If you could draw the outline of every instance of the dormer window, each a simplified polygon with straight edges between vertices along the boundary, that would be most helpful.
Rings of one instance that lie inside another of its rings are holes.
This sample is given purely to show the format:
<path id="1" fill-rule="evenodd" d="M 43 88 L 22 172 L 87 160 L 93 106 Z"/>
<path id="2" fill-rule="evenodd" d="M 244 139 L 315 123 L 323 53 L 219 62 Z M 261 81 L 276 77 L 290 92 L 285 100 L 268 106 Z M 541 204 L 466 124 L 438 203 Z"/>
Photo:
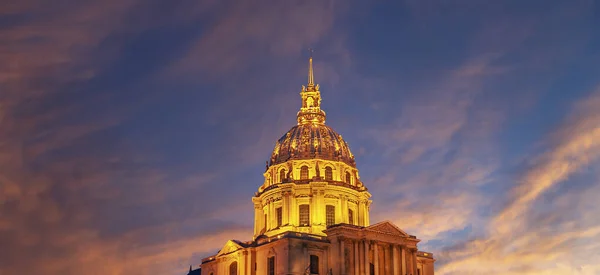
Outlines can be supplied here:
<path id="1" fill-rule="evenodd" d="M 345 179 L 346 183 L 350 184 L 352 183 L 351 180 L 351 174 L 348 172 L 345 173 L 346 181 Z"/>
<path id="2" fill-rule="evenodd" d="M 325 168 L 325 180 L 329 180 L 329 181 L 333 180 L 333 173 L 332 168 L 328 166 L 328 167 Z"/>
<path id="3" fill-rule="evenodd" d="M 302 166 L 300 172 L 300 179 L 305 180 L 309 178 L 309 174 L 308 167 L 306 166 Z"/>
<path id="4" fill-rule="evenodd" d="M 279 175 L 280 173 L 279 178 L 280 176 L 280 181 L 282 184 L 285 180 L 286 176 L 286 171 L 285 169 L 281 169 Z"/>

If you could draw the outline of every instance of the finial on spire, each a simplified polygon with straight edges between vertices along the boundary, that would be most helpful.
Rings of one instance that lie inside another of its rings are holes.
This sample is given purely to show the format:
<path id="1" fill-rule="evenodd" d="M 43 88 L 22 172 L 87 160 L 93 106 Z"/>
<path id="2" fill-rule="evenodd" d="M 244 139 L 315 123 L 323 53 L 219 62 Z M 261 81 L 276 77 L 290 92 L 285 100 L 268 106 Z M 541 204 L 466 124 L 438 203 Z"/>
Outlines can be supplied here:
<path id="1" fill-rule="evenodd" d="M 309 58 L 309 66 L 308 83 L 308 87 L 313 87 L 314 85 L 314 77 L 312 59 L 312 55 L 314 50 L 311 48 L 309 48 L 310 57 Z"/>

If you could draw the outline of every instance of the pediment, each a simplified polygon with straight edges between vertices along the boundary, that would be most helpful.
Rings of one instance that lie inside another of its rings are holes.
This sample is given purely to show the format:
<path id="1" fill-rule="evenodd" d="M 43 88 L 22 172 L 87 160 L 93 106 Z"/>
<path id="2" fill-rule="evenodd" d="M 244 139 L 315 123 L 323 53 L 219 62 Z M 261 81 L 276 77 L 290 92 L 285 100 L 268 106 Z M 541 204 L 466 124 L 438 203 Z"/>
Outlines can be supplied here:
<path id="1" fill-rule="evenodd" d="M 243 247 L 234 241 L 233 240 L 229 240 L 219 252 L 217 255 L 217 257 L 219 256 L 228 254 L 236 251 L 243 248 Z"/>
<path id="2" fill-rule="evenodd" d="M 388 221 L 384 221 L 367 227 L 366 230 L 371 231 L 373 231 L 379 233 L 389 234 L 399 236 L 409 237 L 409 234 L 408 234 L 404 231 L 392 223 Z"/>

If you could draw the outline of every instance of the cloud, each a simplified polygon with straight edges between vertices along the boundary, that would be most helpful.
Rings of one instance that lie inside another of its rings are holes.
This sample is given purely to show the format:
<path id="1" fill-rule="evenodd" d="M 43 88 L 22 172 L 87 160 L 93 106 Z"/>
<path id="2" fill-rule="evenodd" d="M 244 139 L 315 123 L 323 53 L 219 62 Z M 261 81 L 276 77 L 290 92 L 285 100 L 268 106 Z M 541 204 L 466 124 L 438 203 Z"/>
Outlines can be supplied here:
<path id="1" fill-rule="evenodd" d="M 87 1 L 46 4 L 39 1 L 22 1 L 4 7 L 0 12 L 16 20 L 0 22 L 0 59 L 0 82 L 3 92 L 0 96 L 0 244 L 0 274 L 32 273 L 59 274 L 100 273 L 115 274 L 179 273 L 208 254 L 214 253 L 230 238 L 249 239 L 252 231 L 240 213 L 252 213 L 251 201 L 239 202 L 240 193 L 228 192 L 232 185 L 223 184 L 232 162 L 241 157 L 238 168 L 266 159 L 276 137 L 287 130 L 284 121 L 275 122 L 280 126 L 250 129 L 243 119 L 213 131 L 249 133 L 245 135 L 223 135 L 213 149 L 199 141 L 200 161 L 179 156 L 176 163 L 165 149 L 155 146 L 167 133 L 159 133 L 154 102 L 171 100 L 181 94 L 148 92 L 148 86 L 165 83 L 173 84 L 175 79 L 161 74 L 167 65 L 180 72 L 199 68 L 205 71 L 234 74 L 236 68 L 248 68 L 248 64 L 261 61 L 261 56 L 295 57 L 310 45 L 319 42 L 331 28 L 337 8 L 332 2 L 296 3 L 269 1 L 251 4 L 245 1 L 172 1 L 167 8 L 157 2 L 129 1 Z M 157 56 L 159 69 L 137 68 L 135 64 L 157 65 L 132 58 L 145 51 L 153 52 L 152 43 L 143 39 L 165 29 L 188 30 L 202 22 L 202 36 L 190 29 L 190 41 L 175 41 L 181 45 L 166 50 L 181 50 L 186 57 L 179 59 L 179 52 Z M 253 84 L 253 88 L 243 92 L 263 92 L 262 97 L 242 96 L 239 104 L 257 103 L 266 98 L 287 115 L 297 101 L 285 103 L 285 97 L 268 97 L 264 81 L 256 78 L 242 80 L 238 83 L 226 83 L 224 90 L 240 91 L 241 83 Z M 218 157 L 227 165 L 215 164 L 216 156 L 223 156 L 231 149 L 230 158 Z M 272 117 L 264 116 L 259 124 L 272 125 Z M 152 122 L 152 131 L 146 133 L 142 127 Z M 240 138 L 238 150 L 232 150 L 233 141 Z M 215 109 L 212 119 L 226 115 Z M 209 101 L 205 109 L 216 106 Z M 205 139 L 206 131 L 198 135 Z"/>
<path id="2" fill-rule="evenodd" d="M 555 212 L 548 219 L 534 219 L 534 214 L 539 211 L 531 206 L 550 190 L 589 165 L 596 163 L 600 157 L 600 88 L 593 94 L 574 105 L 572 113 L 555 133 L 547 151 L 537 158 L 517 182 L 510 193 L 510 202 L 494 216 L 490 223 L 485 237 L 466 243 L 462 246 L 448 249 L 443 255 L 451 260 L 437 271 L 442 274 L 479 274 L 484 272 L 490 274 L 562 274 L 568 270 L 575 274 L 594 274 L 599 268 L 591 263 L 598 256 L 590 246 L 583 244 L 597 238 L 600 233 L 600 220 L 589 216 L 594 209 L 578 207 L 579 212 L 590 219 L 582 220 L 577 217 L 564 217 L 571 209 L 558 206 L 553 207 Z M 586 205 L 588 197 L 582 197 L 583 194 L 598 189 L 597 183 L 589 190 L 567 190 L 560 195 L 566 201 L 578 201 Z M 579 264 L 571 259 L 582 257 Z"/>
<path id="3" fill-rule="evenodd" d="M 342 11 L 341 3 L 333 1 L 303 1 L 299 2 L 263 1 L 256 3 L 244 1 L 237 1 L 231 8 L 222 12 L 219 17 L 212 23 L 214 27 L 206 31 L 180 60 L 174 63 L 167 71 L 167 75 L 177 75 L 193 73 L 200 69 L 202 74 L 214 77 L 234 71 L 238 72 L 244 70 L 253 62 L 261 62 L 258 56 L 262 56 L 266 53 L 278 57 L 296 55 L 320 42 L 331 29 L 337 13 Z"/>

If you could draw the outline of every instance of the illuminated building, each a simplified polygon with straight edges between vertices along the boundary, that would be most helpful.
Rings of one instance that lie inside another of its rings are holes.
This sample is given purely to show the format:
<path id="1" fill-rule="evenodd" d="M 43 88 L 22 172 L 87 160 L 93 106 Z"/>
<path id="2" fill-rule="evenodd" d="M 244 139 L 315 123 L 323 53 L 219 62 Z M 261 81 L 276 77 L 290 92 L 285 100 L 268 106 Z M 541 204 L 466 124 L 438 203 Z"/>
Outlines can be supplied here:
<path id="1" fill-rule="evenodd" d="M 321 108 L 319 85 L 314 83 L 312 56 L 309 60 L 309 74 L 307 86 L 302 86 L 301 96 L 302 104 L 297 116 L 297 125 L 293 127 L 277 141 L 264 174 L 264 181 L 252 199 L 254 206 L 254 237 L 252 241 L 242 242 L 234 240 L 229 240 L 218 253 L 202 260 L 201 270 L 204 275 L 234 275 L 317 274 L 434 275 L 434 260 L 432 254 L 418 251 L 417 244 L 420 240 L 387 221 L 371 225 L 369 215 L 371 194 L 360 179 L 354 156 L 341 136 L 325 124 L 326 114 Z"/>

